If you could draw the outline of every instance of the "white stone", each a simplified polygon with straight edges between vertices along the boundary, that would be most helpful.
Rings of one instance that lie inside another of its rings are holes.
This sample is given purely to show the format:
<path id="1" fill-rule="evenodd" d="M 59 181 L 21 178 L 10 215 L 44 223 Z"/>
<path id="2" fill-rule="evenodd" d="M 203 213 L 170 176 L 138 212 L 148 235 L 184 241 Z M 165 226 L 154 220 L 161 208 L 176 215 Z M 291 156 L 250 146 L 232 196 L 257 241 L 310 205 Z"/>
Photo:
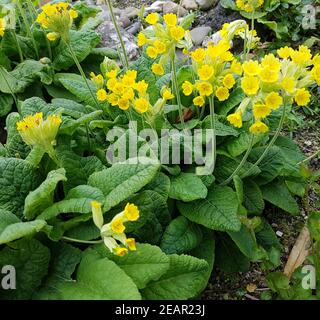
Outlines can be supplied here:
<path id="1" fill-rule="evenodd" d="M 205 10 L 210 9 L 210 8 L 215 6 L 215 4 L 216 6 L 219 0 L 196 0 L 197 4 L 199 5 L 200 9 Z"/>
<path id="2" fill-rule="evenodd" d="M 199 27 L 195 28 L 192 30 L 190 32 L 191 37 L 193 42 L 195 46 L 200 46 L 203 42 L 207 35 L 212 31 L 211 27 L 207 27 L 203 26 L 205 27 Z"/>
<path id="3" fill-rule="evenodd" d="M 195 0 L 183 0 L 181 4 L 183 8 L 184 7 L 187 10 L 197 10 L 198 8 L 198 6 Z"/>
<path id="4" fill-rule="evenodd" d="M 171 1 L 166 1 L 164 5 L 163 6 L 163 13 L 165 14 L 172 13 L 176 14 L 180 17 L 182 17 L 188 14 L 188 11 L 179 5 Z"/>

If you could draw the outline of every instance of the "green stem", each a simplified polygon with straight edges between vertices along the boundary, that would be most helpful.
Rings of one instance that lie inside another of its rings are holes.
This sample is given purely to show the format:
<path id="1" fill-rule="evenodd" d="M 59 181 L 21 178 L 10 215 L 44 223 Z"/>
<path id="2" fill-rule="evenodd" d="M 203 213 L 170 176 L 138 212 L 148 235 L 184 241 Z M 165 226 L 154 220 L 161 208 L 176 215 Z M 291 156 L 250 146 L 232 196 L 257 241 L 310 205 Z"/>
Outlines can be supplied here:
<path id="1" fill-rule="evenodd" d="M 85 244 L 98 244 L 103 243 L 103 240 L 92 241 L 88 241 L 76 239 L 64 236 L 63 235 L 62 239 L 70 242 L 73 242 Z"/>
<path id="2" fill-rule="evenodd" d="M 176 69 L 175 58 L 175 54 L 172 58 L 172 77 L 173 85 L 176 96 L 179 109 L 179 114 L 180 120 L 182 124 L 183 128 L 185 128 L 184 118 L 183 115 L 181 98 L 179 88 L 177 76 Z"/>
<path id="3" fill-rule="evenodd" d="M 85 82 L 88 89 L 98 109 L 100 109 L 100 106 L 95 95 L 92 91 L 87 78 L 75 53 L 70 42 L 65 40 L 66 45 L 67 45 L 73 59 L 82 77 Z"/>
<path id="4" fill-rule="evenodd" d="M 263 153 L 253 166 L 243 175 L 246 176 L 250 175 L 253 169 L 259 165 L 268 153 L 269 151 L 273 146 L 280 134 L 283 126 L 286 114 L 286 105 L 284 105 L 283 108 L 283 112 L 276 132 L 272 139 L 266 148 Z"/>
<path id="5" fill-rule="evenodd" d="M 121 32 L 117 23 L 113 8 L 113 6 L 111 0 L 104 0 L 104 2 L 108 5 L 111 17 L 119 39 L 123 53 L 123 55 L 125 62 L 125 69 L 129 70 L 129 60 L 126 51 L 124 42 L 122 37 Z"/>
<path id="6" fill-rule="evenodd" d="M 14 29 L 10 30 L 12 31 L 12 34 L 17 46 L 18 51 L 20 60 L 20 62 L 23 62 L 24 60 L 21 47 L 20 46 L 16 33 Z"/>
<path id="7" fill-rule="evenodd" d="M 214 101 L 214 97 L 213 95 L 209 98 L 210 108 L 210 117 L 212 132 L 212 148 L 213 162 L 213 166 L 212 171 L 214 171 L 216 162 L 216 135 L 215 116 L 215 110 Z"/>
<path id="8" fill-rule="evenodd" d="M 36 42 L 33 35 L 31 31 L 31 27 L 28 20 L 27 16 L 25 14 L 24 8 L 21 6 L 20 1 L 21 0 L 17 0 L 19 1 L 16 1 L 18 9 L 21 15 L 24 22 L 27 34 L 30 38 L 33 44 L 36 55 L 38 60 L 39 60 L 39 54 Z"/>
<path id="9" fill-rule="evenodd" d="M 18 102 L 17 98 L 14 93 L 7 79 L 6 74 L 5 75 L 1 66 L 0 67 L 0 71 L 3 78 L 13 98 L 17 108 L 18 108 Z"/>
<path id="10" fill-rule="evenodd" d="M 306 163 L 310 161 L 318 156 L 320 156 L 320 149 L 313 154 L 307 158 L 302 161 L 301 161 L 297 164 L 300 165 Z"/>
<path id="11" fill-rule="evenodd" d="M 243 158 L 242 160 L 236 169 L 230 177 L 221 184 L 222 185 L 228 185 L 233 179 L 240 171 L 246 162 L 252 150 L 254 143 L 254 135 L 251 135 L 251 138 L 249 146 L 246 153 Z"/>
<path id="12" fill-rule="evenodd" d="M 33 166 L 37 168 L 43 157 L 46 152 L 41 148 L 35 146 L 28 155 L 25 161 L 31 164 Z"/>

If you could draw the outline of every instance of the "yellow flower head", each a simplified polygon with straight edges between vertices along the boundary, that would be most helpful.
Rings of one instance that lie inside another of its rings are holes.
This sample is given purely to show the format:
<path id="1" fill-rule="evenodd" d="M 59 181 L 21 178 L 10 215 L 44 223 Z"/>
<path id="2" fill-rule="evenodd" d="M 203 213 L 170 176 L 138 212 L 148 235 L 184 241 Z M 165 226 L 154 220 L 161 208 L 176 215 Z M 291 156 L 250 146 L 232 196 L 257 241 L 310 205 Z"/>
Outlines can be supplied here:
<path id="1" fill-rule="evenodd" d="M 296 83 L 295 79 L 292 77 L 286 77 L 285 79 L 284 77 L 281 83 L 281 87 L 286 91 L 291 94 L 295 91 Z"/>
<path id="2" fill-rule="evenodd" d="M 111 227 L 112 231 L 116 233 L 116 234 L 120 234 L 124 232 L 125 230 L 125 228 L 122 217 L 116 217 L 118 218 L 114 218 L 111 223 Z"/>
<path id="3" fill-rule="evenodd" d="M 201 96 L 199 96 L 193 99 L 193 101 L 194 105 L 199 107 L 203 107 L 205 103 L 205 98 Z"/>
<path id="4" fill-rule="evenodd" d="M 138 35 L 137 40 L 138 38 L 138 43 L 137 43 L 139 47 L 140 47 L 144 46 L 147 42 L 147 38 L 141 31 Z"/>
<path id="5" fill-rule="evenodd" d="M 235 84 L 235 80 L 232 74 L 228 74 L 224 77 L 223 81 L 223 85 L 227 88 L 229 89 L 233 88 L 233 87 Z"/>
<path id="6" fill-rule="evenodd" d="M 130 221 L 135 221 L 139 219 L 140 213 L 138 207 L 136 205 L 128 203 L 125 208 L 124 210 L 124 214 L 126 218 Z"/>
<path id="7" fill-rule="evenodd" d="M 228 99 L 230 94 L 229 95 L 229 90 L 225 87 L 218 87 L 215 94 L 219 101 L 224 101 Z"/>
<path id="8" fill-rule="evenodd" d="M 162 97 L 163 99 L 167 101 L 167 100 L 171 100 L 174 99 L 175 96 L 172 93 L 170 88 L 166 88 L 163 90 Z"/>
<path id="9" fill-rule="evenodd" d="M 6 29 L 6 22 L 4 18 L 0 18 L 0 36 L 3 37 L 5 29 Z"/>
<path id="10" fill-rule="evenodd" d="M 118 105 L 120 109 L 125 111 L 129 109 L 130 108 L 130 104 L 128 99 L 125 97 L 121 98 L 120 98 L 118 102 Z"/>
<path id="11" fill-rule="evenodd" d="M 119 96 L 114 93 L 110 94 L 107 97 L 107 101 L 113 106 L 117 106 L 119 102 L 119 98 L 120 100 Z"/>
<path id="12" fill-rule="evenodd" d="M 312 79 L 314 79 L 317 83 L 319 87 L 320 85 L 320 63 L 319 65 L 315 65 L 313 69 L 312 68 L 311 73 Z"/>
<path id="13" fill-rule="evenodd" d="M 240 75 L 242 74 L 243 70 L 240 62 L 239 62 L 235 60 L 233 60 L 230 67 L 230 72 Z"/>
<path id="14" fill-rule="evenodd" d="M 150 108 L 150 104 L 148 100 L 144 98 L 140 98 L 135 100 L 134 105 L 135 109 L 140 113 L 146 113 Z"/>
<path id="15" fill-rule="evenodd" d="M 309 49 L 305 46 L 301 46 L 303 45 L 299 46 L 299 50 L 292 50 L 291 54 L 290 54 L 292 61 L 299 65 L 302 65 L 311 63 L 312 55 L 310 49 Z"/>
<path id="16" fill-rule="evenodd" d="M 286 47 L 283 47 L 277 50 L 277 53 L 279 57 L 283 59 L 287 59 L 290 58 L 291 53 L 293 50 L 294 49 L 287 47 L 289 46 L 284 46 Z"/>
<path id="17" fill-rule="evenodd" d="M 257 61 L 249 60 L 250 61 L 246 61 L 242 66 L 244 73 L 249 76 L 254 76 L 259 75 L 259 74 L 261 70 L 259 63 Z"/>
<path id="18" fill-rule="evenodd" d="M 276 92 L 271 92 L 266 96 L 265 101 L 266 106 L 273 110 L 275 110 L 279 108 L 283 103 L 283 98 Z"/>
<path id="19" fill-rule="evenodd" d="M 157 41 L 154 41 L 153 45 L 156 50 L 158 54 L 162 54 L 166 52 L 167 48 L 165 43 L 159 40 L 155 40 Z"/>
<path id="20" fill-rule="evenodd" d="M 200 63 L 198 62 L 202 62 L 205 58 L 206 54 L 206 52 L 203 48 L 199 48 L 197 49 L 191 53 L 191 56 L 194 61 Z"/>
<path id="21" fill-rule="evenodd" d="M 152 68 L 152 72 L 157 75 L 161 76 L 164 75 L 165 71 L 162 65 L 160 64 L 153 64 L 151 70 Z"/>
<path id="22" fill-rule="evenodd" d="M 271 108 L 264 104 L 259 103 L 255 103 L 253 107 L 253 112 L 255 119 L 263 119 L 270 115 L 271 111 L 272 111 Z"/>
<path id="23" fill-rule="evenodd" d="M 102 102 L 106 100 L 107 100 L 107 92 L 103 89 L 99 89 L 97 92 L 97 99 Z"/>
<path id="24" fill-rule="evenodd" d="M 260 121 L 258 121 L 252 125 L 249 130 L 252 134 L 257 135 L 267 133 L 269 130 L 268 126 L 262 122 Z"/>
<path id="25" fill-rule="evenodd" d="M 298 90 L 297 91 L 295 95 L 294 99 L 298 106 L 304 106 L 308 105 L 311 99 L 311 95 L 309 91 L 303 88 Z"/>
<path id="26" fill-rule="evenodd" d="M 165 14 L 163 18 L 165 22 L 168 27 L 173 27 L 177 25 L 178 18 L 177 20 L 177 15 L 172 13 L 168 13 L 170 14 Z"/>
<path id="27" fill-rule="evenodd" d="M 112 70 L 111 70 L 106 73 L 106 77 L 110 79 L 114 79 L 116 78 L 118 74 L 118 70 L 114 69 Z"/>
<path id="28" fill-rule="evenodd" d="M 114 91 L 115 87 L 117 86 L 118 82 L 116 78 L 112 78 L 108 80 L 107 83 L 107 88 L 112 91 Z"/>
<path id="29" fill-rule="evenodd" d="M 179 41 L 183 39 L 185 35 L 185 29 L 180 26 L 176 27 L 171 27 L 170 30 L 170 34 L 172 38 L 176 41 Z"/>
<path id="30" fill-rule="evenodd" d="M 127 244 L 130 251 L 134 251 L 138 250 L 136 248 L 136 243 L 134 238 L 128 238 L 126 241 Z"/>
<path id="31" fill-rule="evenodd" d="M 279 72 L 281 68 L 281 64 L 279 60 L 272 54 L 268 54 L 262 59 L 261 63 L 263 68 L 264 68 L 271 71 L 272 72 L 278 73 Z"/>
<path id="32" fill-rule="evenodd" d="M 152 59 L 156 59 L 158 55 L 158 52 L 156 48 L 152 46 L 149 46 L 146 51 L 146 54 Z"/>
<path id="33" fill-rule="evenodd" d="M 273 71 L 268 67 L 264 67 L 261 71 L 259 76 L 260 76 L 261 81 L 267 83 L 274 83 L 278 81 L 279 77 L 279 72 L 277 71 Z"/>
<path id="34" fill-rule="evenodd" d="M 257 77 L 251 76 L 244 76 L 241 82 L 241 86 L 245 94 L 249 95 L 254 95 L 258 92 L 259 88 L 259 80 Z"/>
<path id="35" fill-rule="evenodd" d="M 209 96 L 213 94 L 213 89 L 212 85 L 208 82 L 199 82 L 196 84 L 196 88 L 199 92 L 200 96 Z M 190 88 L 187 88 L 187 90 L 190 90 Z"/>
<path id="36" fill-rule="evenodd" d="M 157 24 L 159 20 L 159 15 L 156 13 L 150 13 L 145 19 L 145 20 L 148 24 L 153 25 Z"/>
<path id="37" fill-rule="evenodd" d="M 241 128 L 243 124 L 242 121 L 242 113 L 239 111 L 238 111 L 234 113 L 229 115 L 228 116 L 227 118 L 228 122 L 237 128 Z"/>
<path id="38" fill-rule="evenodd" d="M 114 251 L 115 255 L 122 257 L 123 257 L 128 253 L 128 249 L 123 247 L 117 247 L 113 249 L 115 250 Z"/>
<path id="39" fill-rule="evenodd" d="M 212 66 L 208 65 L 203 65 L 198 71 L 198 73 L 200 80 L 205 81 L 209 80 L 210 79 L 214 76 L 214 68 Z"/>
<path id="40" fill-rule="evenodd" d="M 47 39 L 52 42 L 56 40 L 58 37 L 60 35 L 54 32 L 51 32 L 47 34 Z"/>
<path id="41" fill-rule="evenodd" d="M 135 90 L 137 90 L 140 95 L 145 95 L 147 91 L 149 85 L 144 81 L 146 80 L 142 80 L 138 82 L 135 85 Z"/>
<path id="42" fill-rule="evenodd" d="M 193 84 L 188 81 L 185 81 L 182 85 L 183 92 L 185 96 L 190 96 L 193 92 Z"/>

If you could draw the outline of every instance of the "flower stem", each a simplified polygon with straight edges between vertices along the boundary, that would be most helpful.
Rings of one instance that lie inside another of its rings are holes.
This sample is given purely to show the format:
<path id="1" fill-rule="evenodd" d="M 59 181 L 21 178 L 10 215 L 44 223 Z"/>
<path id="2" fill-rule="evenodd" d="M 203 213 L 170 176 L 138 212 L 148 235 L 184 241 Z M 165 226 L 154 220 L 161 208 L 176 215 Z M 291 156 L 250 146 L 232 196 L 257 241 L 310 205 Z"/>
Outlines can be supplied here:
<path id="1" fill-rule="evenodd" d="M 178 82 L 176 70 L 175 58 L 175 54 L 172 58 L 172 77 L 173 85 L 176 96 L 179 109 L 179 114 L 180 120 L 184 129 L 185 126 L 184 119 L 182 108 L 182 104 L 181 99 Z"/>
<path id="2" fill-rule="evenodd" d="M 252 150 L 254 142 L 254 136 L 252 133 L 250 143 L 246 153 L 244 156 L 242 160 L 236 169 L 230 177 L 222 183 L 220 184 L 223 185 L 228 185 L 233 179 L 240 171 L 246 162 Z"/>
<path id="3" fill-rule="evenodd" d="M 88 81 L 88 80 L 85 74 L 77 57 L 74 51 L 70 42 L 69 41 L 65 41 L 66 45 L 67 45 L 73 59 L 83 79 L 84 80 L 89 91 L 91 96 L 92 96 L 93 100 L 98 108 L 99 110 L 100 108 L 100 106 L 94 93 L 93 93 Z"/>
<path id="4" fill-rule="evenodd" d="M 263 160 L 273 146 L 280 134 L 283 127 L 284 122 L 286 114 L 286 105 L 283 106 L 283 111 L 282 116 L 279 123 L 278 127 L 275 134 L 270 142 L 266 148 L 263 153 L 253 166 L 243 175 L 246 176 L 247 176 L 251 174 L 253 168 L 258 166 Z"/>
<path id="5" fill-rule="evenodd" d="M 307 158 L 302 161 L 301 161 L 297 164 L 300 165 L 306 163 L 319 156 L 320 156 L 320 149 L 318 150 L 313 154 Z"/>
<path id="6" fill-rule="evenodd" d="M 92 241 L 88 241 L 76 239 L 64 236 L 63 235 L 62 239 L 70 242 L 73 242 L 85 244 L 98 244 L 103 243 L 103 240 Z"/>
<path id="7" fill-rule="evenodd" d="M 123 54 L 123 55 L 125 62 L 125 69 L 128 70 L 129 68 L 129 61 L 125 47 L 125 45 L 122 37 L 121 32 L 117 23 L 113 8 L 113 6 L 111 0 L 104 0 L 104 2 L 108 5 L 111 17 L 119 39 Z"/>
<path id="8" fill-rule="evenodd" d="M 17 46 L 19 56 L 20 60 L 20 62 L 23 62 L 24 60 L 21 47 L 18 40 L 15 30 L 12 29 L 11 32 L 12 30 L 12 34 Z"/>
<path id="9" fill-rule="evenodd" d="M 216 162 L 216 134 L 215 115 L 215 110 L 214 101 L 214 97 L 213 95 L 209 97 L 210 111 L 210 117 L 212 132 L 212 155 L 213 159 L 212 168 L 212 172 L 214 171 Z"/>

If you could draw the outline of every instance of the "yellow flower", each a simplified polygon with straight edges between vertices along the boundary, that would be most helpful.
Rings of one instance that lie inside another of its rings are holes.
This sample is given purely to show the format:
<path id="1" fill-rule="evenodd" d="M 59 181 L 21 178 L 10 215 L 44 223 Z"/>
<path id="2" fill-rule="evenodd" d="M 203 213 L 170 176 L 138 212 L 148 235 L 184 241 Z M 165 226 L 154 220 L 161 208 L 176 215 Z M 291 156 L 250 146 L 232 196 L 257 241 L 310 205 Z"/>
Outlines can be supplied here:
<path id="1" fill-rule="evenodd" d="M 48 40 L 53 42 L 54 41 L 58 38 L 58 34 L 54 32 L 51 32 L 47 34 L 47 36 Z"/>
<path id="2" fill-rule="evenodd" d="M 157 75 L 161 76 L 164 75 L 165 72 L 163 66 L 160 64 L 153 64 L 151 70 L 152 68 L 152 72 Z"/>
<path id="3" fill-rule="evenodd" d="M 273 83 L 277 82 L 279 78 L 279 74 L 278 71 L 273 71 L 268 67 L 264 67 L 261 71 L 259 76 L 262 81 L 266 83 Z"/>
<path id="4" fill-rule="evenodd" d="M 136 248 L 136 243 L 134 238 L 128 238 L 126 241 L 127 244 L 130 251 L 134 251 L 138 250 Z"/>
<path id="5" fill-rule="evenodd" d="M 320 63 L 319 65 L 315 65 L 313 69 L 311 71 L 312 78 L 317 82 L 318 86 L 320 86 Z"/>
<path id="6" fill-rule="evenodd" d="M 147 38 L 141 31 L 138 35 L 137 40 L 138 38 L 138 43 L 137 43 L 139 47 L 140 47 L 144 46 L 147 42 Z"/>
<path id="7" fill-rule="evenodd" d="M 276 92 L 272 92 L 268 94 L 265 99 L 266 106 L 273 110 L 275 110 L 279 108 L 283 103 L 283 98 Z"/>
<path id="8" fill-rule="evenodd" d="M 122 257 L 123 257 L 128 253 L 128 249 L 121 247 L 117 247 L 113 249 L 115 250 L 114 251 L 115 255 Z"/>
<path id="9" fill-rule="evenodd" d="M 253 113 L 255 118 L 258 119 L 263 119 L 267 117 L 271 112 L 271 108 L 264 104 L 256 103 L 258 104 L 254 104 L 253 109 Z"/>
<path id="10" fill-rule="evenodd" d="M 113 106 L 117 106 L 119 102 L 119 98 L 120 99 L 118 95 L 117 97 L 117 95 L 113 93 L 107 96 L 107 101 Z"/>
<path id="11" fill-rule="evenodd" d="M 279 72 L 281 68 L 281 64 L 279 60 L 272 54 L 268 54 L 262 59 L 261 63 L 263 67 L 264 68 L 271 71 L 272 72 L 278 73 Z"/>
<path id="12" fill-rule="evenodd" d="M 249 130 L 251 133 L 257 135 L 267 133 L 269 130 L 268 126 L 262 122 L 260 121 L 258 121 L 252 125 Z"/>
<path id="13" fill-rule="evenodd" d="M 96 201 L 92 201 L 91 204 L 93 217 L 93 221 L 96 226 L 97 226 L 100 230 L 103 225 L 104 220 L 103 217 L 102 209 L 102 204 Z"/>
<path id="14" fill-rule="evenodd" d="M 154 41 L 153 45 L 156 50 L 158 54 L 162 54 L 166 52 L 167 48 L 165 43 L 159 40 L 155 40 L 157 41 Z"/>
<path id="15" fill-rule="evenodd" d="M 162 94 L 163 99 L 166 100 L 172 100 L 175 96 L 172 94 L 171 89 L 167 88 L 165 88 Z"/>
<path id="16" fill-rule="evenodd" d="M 234 113 L 229 115 L 227 118 L 227 119 L 229 122 L 229 123 L 238 128 L 241 128 L 243 124 L 242 121 L 242 113 L 239 111 L 238 111 Z"/>
<path id="17" fill-rule="evenodd" d="M 190 81 L 185 81 L 182 85 L 183 92 L 185 96 L 190 96 L 193 92 L 193 87 L 192 83 L 188 82 Z"/>
<path id="18" fill-rule="evenodd" d="M 6 23 L 5 19 L 1 18 L 0 19 L 0 36 L 2 37 L 4 36 L 4 32 L 6 27 Z"/>
<path id="19" fill-rule="evenodd" d="M 112 70 L 106 73 L 106 77 L 110 79 L 115 79 L 117 77 L 118 73 L 119 72 L 115 69 Z"/>
<path id="20" fill-rule="evenodd" d="M 233 60 L 230 67 L 230 72 L 240 75 L 241 75 L 243 71 L 242 68 L 241 63 L 235 60 Z"/>
<path id="21" fill-rule="evenodd" d="M 312 56 L 310 49 L 309 49 L 305 46 L 301 45 L 300 47 L 299 45 L 299 50 L 292 50 L 291 54 L 290 54 L 292 61 L 300 65 L 306 64 L 311 62 Z"/>
<path id="22" fill-rule="evenodd" d="M 137 206 L 133 204 L 127 203 L 127 204 L 124 210 L 124 214 L 126 218 L 130 221 L 135 221 L 139 219 L 139 214 L 140 214 L 139 210 Z"/>
<path id="23" fill-rule="evenodd" d="M 148 111 L 150 108 L 150 104 L 148 100 L 144 98 L 138 98 L 140 99 L 136 99 L 134 105 L 135 109 L 140 113 L 144 113 Z"/>
<path id="24" fill-rule="evenodd" d="M 208 82 L 200 82 L 196 84 L 196 88 L 199 92 L 200 96 L 208 96 L 212 95 L 213 91 L 213 89 L 212 85 Z"/>
<path id="25" fill-rule="evenodd" d="M 254 76 L 259 74 L 261 70 L 259 63 L 256 61 L 250 60 L 243 63 L 242 67 L 245 74 L 249 76 Z"/>
<path id="26" fill-rule="evenodd" d="M 224 101 L 228 99 L 230 94 L 229 95 L 229 90 L 225 87 L 218 87 L 215 94 L 219 101 Z"/>
<path id="27" fill-rule="evenodd" d="M 146 51 L 146 53 L 149 57 L 153 59 L 157 58 L 158 54 L 158 53 L 155 47 L 151 46 L 149 46 Z"/>
<path id="28" fill-rule="evenodd" d="M 205 102 L 205 101 L 204 97 L 200 96 L 199 96 L 193 99 L 193 101 L 194 105 L 200 107 L 204 106 Z"/>
<path id="29" fill-rule="evenodd" d="M 296 82 L 293 77 L 286 77 L 288 78 L 284 78 L 281 83 L 281 87 L 286 91 L 291 94 L 295 91 Z"/>
<path id="30" fill-rule="evenodd" d="M 288 47 L 289 46 L 284 46 L 286 47 L 283 47 L 277 50 L 277 53 L 280 58 L 284 59 L 288 59 L 290 56 L 293 49 Z"/>
<path id="31" fill-rule="evenodd" d="M 198 71 L 198 73 L 200 80 L 205 81 L 206 81 L 212 78 L 214 74 L 214 68 L 212 66 L 208 65 L 203 65 Z"/>
<path id="32" fill-rule="evenodd" d="M 204 59 L 206 55 L 206 51 L 202 48 L 199 48 L 197 49 L 191 53 L 191 55 L 192 59 L 196 62 L 202 62 Z"/>
<path id="33" fill-rule="evenodd" d="M 71 17 L 71 18 L 76 19 L 78 17 L 78 13 L 74 10 L 72 8 L 69 12 L 69 13 Z"/>
<path id="34" fill-rule="evenodd" d="M 177 15 L 172 13 L 168 13 L 170 14 L 165 14 L 163 18 L 167 26 L 172 27 L 176 26 L 177 24 Z"/>
<path id="35" fill-rule="evenodd" d="M 171 27 L 170 30 L 170 34 L 171 36 L 174 40 L 179 41 L 183 39 L 185 35 L 185 30 L 180 26 L 176 27 Z"/>
<path id="36" fill-rule="evenodd" d="M 91 74 L 90 72 L 91 79 L 95 85 L 96 87 L 101 88 L 104 84 L 104 79 L 102 75 L 101 74 L 97 75 L 96 75 L 92 72 Z"/>
<path id="37" fill-rule="evenodd" d="M 159 20 L 159 15 L 156 13 L 150 13 L 145 19 L 145 20 L 148 24 L 153 25 L 157 24 L 157 23 Z"/>
<path id="38" fill-rule="evenodd" d="M 295 95 L 294 99 L 298 106 L 304 106 L 308 105 L 311 99 L 311 95 L 309 91 L 303 88 L 298 90 L 297 91 Z"/>
<path id="39" fill-rule="evenodd" d="M 113 91 L 118 83 L 117 79 L 113 78 L 112 78 L 108 80 L 107 83 L 107 88 L 112 91 Z"/>
<path id="40" fill-rule="evenodd" d="M 122 217 L 117 217 L 119 218 L 114 218 L 111 223 L 111 227 L 112 231 L 118 234 L 120 234 L 124 232 L 125 230 L 125 226 L 124 226 Z"/>
<path id="41" fill-rule="evenodd" d="M 228 74 L 224 77 L 223 81 L 223 85 L 227 88 L 229 89 L 233 88 L 233 87 L 235 84 L 235 80 L 232 74 Z"/>
<path id="42" fill-rule="evenodd" d="M 121 96 L 122 95 L 124 94 L 125 89 L 124 85 L 120 82 L 117 82 L 112 90 L 115 93 Z"/>
<path id="43" fill-rule="evenodd" d="M 146 80 L 142 80 L 140 81 L 135 84 L 135 90 L 137 90 L 140 95 L 145 95 L 147 91 L 148 87 L 148 84 L 144 81 Z"/>
<path id="44" fill-rule="evenodd" d="M 244 76 L 241 82 L 241 86 L 245 94 L 246 93 L 248 95 L 254 95 L 258 92 L 259 88 L 259 80 L 257 77 L 249 76 Z"/>
<path id="45" fill-rule="evenodd" d="M 106 100 L 107 100 L 107 92 L 103 89 L 99 89 L 97 92 L 97 99 L 102 102 Z"/>
<path id="46" fill-rule="evenodd" d="M 124 98 L 120 98 L 118 102 L 118 105 L 120 109 L 125 111 L 129 109 L 130 106 L 129 101 L 128 99 Z"/>

